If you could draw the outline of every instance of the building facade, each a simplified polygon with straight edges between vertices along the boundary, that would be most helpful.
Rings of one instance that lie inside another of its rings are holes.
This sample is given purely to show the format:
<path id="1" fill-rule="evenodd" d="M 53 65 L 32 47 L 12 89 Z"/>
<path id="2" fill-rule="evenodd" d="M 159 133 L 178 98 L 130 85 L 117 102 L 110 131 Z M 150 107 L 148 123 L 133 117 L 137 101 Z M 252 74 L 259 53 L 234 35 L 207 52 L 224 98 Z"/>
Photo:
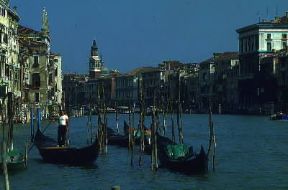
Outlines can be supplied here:
<path id="1" fill-rule="evenodd" d="M 8 92 L 13 92 L 14 95 L 18 104 L 21 95 L 20 78 L 20 64 L 18 59 L 19 49 L 19 44 L 17 38 L 18 23 L 20 19 L 16 11 L 10 8 L 9 1 L 0 1 L 0 77 L 1 81 L 0 82 L 0 86 L 1 90 L 0 91 L 1 101 L 5 102 L 4 98 Z"/>
<path id="2" fill-rule="evenodd" d="M 19 26 L 18 32 L 18 36 L 20 47 L 20 52 L 19 56 L 21 61 L 21 75 L 23 83 L 22 86 L 22 102 L 28 106 L 35 106 L 40 107 L 43 111 L 43 116 L 48 117 L 49 113 L 49 107 L 53 106 L 57 106 L 61 107 L 62 97 L 62 85 L 61 56 L 58 54 L 52 53 L 50 47 L 50 38 L 48 22 L 48 17 L 47 12 L 44 8 L 42 15 L 42 23 L 41 32 L 24 26 Z"/>
<path id="3" fill-rule="evenodd" d="M 267 57 L 273 56 L 274 52 L 287 48 L 288 22 L 288 13 L 285 16 L 276 18 L 270 21 L 264 21 L 238 29 L 237 31 L 239 35 L 239 59 L 240 63 L 239 68 L 240 73 L 239 82 L 239 104 L 243 112 L 253 113 L 270 112 L 270 107 L 276 100 L 276 96 L 275 92 L 277 86 L 275 78 L 273 75 L 273 66 L 270 62 L 264 61 Z"/>

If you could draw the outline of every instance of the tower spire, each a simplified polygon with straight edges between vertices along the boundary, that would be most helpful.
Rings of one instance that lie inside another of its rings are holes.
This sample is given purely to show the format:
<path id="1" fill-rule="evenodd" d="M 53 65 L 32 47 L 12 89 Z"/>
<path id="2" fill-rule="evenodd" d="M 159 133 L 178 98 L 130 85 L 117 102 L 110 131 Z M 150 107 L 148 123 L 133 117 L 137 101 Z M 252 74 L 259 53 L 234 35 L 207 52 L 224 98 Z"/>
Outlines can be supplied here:
<path id="1" fill-rule="evenodd" d="M 93 43 L 91 47 L 91 56 L 98 56 L 98 48 L 96 44 L 96 40 L 93 40 Z"/>
<path id="2" fill-rule="evenodd" d="M 93 40 L 93 42 L 91 48 L 91 52 L 89 62 L 89 77 L 92 78 L 96 78 L 100 76 L 101 74 L 102 66 L 103 68 L 101 57 L 98 51 L 98 48 L 96 44 L 96 40 Z"/>
<path id="3" fill-rule="evenodd" d="M 49 29 L 48 18 L 48 14 L 44 6 L 42 13 L 42 26 L 41 30 L 45 35 L 49 35 Z"/>

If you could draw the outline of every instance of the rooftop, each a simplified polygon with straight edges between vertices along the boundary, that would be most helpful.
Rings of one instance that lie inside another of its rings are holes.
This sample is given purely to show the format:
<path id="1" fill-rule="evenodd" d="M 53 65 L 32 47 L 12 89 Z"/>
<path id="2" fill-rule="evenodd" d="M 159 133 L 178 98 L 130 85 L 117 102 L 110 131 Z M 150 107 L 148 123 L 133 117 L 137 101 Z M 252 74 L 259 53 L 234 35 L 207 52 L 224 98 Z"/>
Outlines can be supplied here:
<path id="1" fill-rule="evenodd" d="M 286 12 L 286 15 L 281 17 L 276 17 L 272 20 L 263 20 L 258 23 L 250 25 L 240 28 L 235 31 L 238 33 L 240 33 L 252 30 L 259 29 L 288 29 L 288 12 Z"/>

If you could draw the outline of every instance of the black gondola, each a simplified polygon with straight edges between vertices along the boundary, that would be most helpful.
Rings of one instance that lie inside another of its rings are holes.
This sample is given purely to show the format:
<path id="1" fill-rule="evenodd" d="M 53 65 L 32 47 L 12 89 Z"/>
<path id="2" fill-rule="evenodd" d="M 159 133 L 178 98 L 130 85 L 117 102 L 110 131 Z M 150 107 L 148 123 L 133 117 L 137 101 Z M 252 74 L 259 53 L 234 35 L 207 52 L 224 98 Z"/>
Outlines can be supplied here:
<path id="1" fill-rule="evenodd" d="M 72 165 L 85 165 L 94 163 L 94 162 L 97 158 L 99 154 L 99 151 L 98 140 L 96 139 L 93 144 L 90 145 L 82 148 L 68 147 L 61 147 L 57 146 L 58 143 L 53 139 L 47 136 L 46 136 L 38 129 L 36 133 L 34 142 L 39 151 L 39 152 L 42 157 L 44 161 L 51 163 L 63 164 Z"/>
<path id="2" fill-rule="evenodd" d="M 111 145 L 116 145 L 122 147 L 129 147 L 129 130 L 131 130 L 133 131 L 130 131 L 131 135 L 131 137 L 136 145 L 139 145 L 140 143 L 140 131 L 136 131 L 135 129 L 132 129 L 126 121 L 124 121 L 124 134 L 120 134 L 116 132 L 112 129 L 108 127 L 107 128 L 108 144 Z M 149 139 L 151 135 L 152 134 L 148 134 L 149 132 L 146 132 L 144 137 L 144 141 L 146 149 L 147 154 L 148 153 L 151 151 Z M 146 130 L 148 131 L 148 129 Z M 135 131 L 135 135 L 134 133 Z"/>
<path id="3" fill-rule="evenodd" d="M 194 152 L 192 147 L 189 147 L 184 144 L 177 144 L 168 138 L 157 134 L 157 142 L 158 148 L 159 158 L 161 165 L 161 166 L 165 167 L 174 171 L 182 172 L 186 174 L 197 174 L 204 173 L 208 171 L 208 154 L 206 153 L 205 152 L 203 147 L 201 145 L 201 149 L 199 153 Z"/>
<path id="4" fill-rule="evenodd" d="M 120 134 L 116 132 L 111 128 L 107 127 L 107 131 L 108 143 L 110 145 L 115 145 L 123 147 L 128 147 L 129 145 L 129 126 L 126 122 L 125 120 L 124 122 L 124 134 Z"/>

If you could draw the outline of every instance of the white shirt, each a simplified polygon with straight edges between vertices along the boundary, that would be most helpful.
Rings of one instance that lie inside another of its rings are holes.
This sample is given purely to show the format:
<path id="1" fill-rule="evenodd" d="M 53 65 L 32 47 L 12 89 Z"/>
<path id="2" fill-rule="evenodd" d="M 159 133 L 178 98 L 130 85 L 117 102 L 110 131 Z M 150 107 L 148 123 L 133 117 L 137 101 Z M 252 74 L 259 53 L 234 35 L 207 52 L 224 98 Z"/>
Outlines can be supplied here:
<path id="1" fill-rule="evenodd" d="M 61 116 L 60 116 L 59 120 L 59 124 L 62 125 L 66 126 L 67 125 L 68 117 L 67 115 L 63 115 Z"/>

